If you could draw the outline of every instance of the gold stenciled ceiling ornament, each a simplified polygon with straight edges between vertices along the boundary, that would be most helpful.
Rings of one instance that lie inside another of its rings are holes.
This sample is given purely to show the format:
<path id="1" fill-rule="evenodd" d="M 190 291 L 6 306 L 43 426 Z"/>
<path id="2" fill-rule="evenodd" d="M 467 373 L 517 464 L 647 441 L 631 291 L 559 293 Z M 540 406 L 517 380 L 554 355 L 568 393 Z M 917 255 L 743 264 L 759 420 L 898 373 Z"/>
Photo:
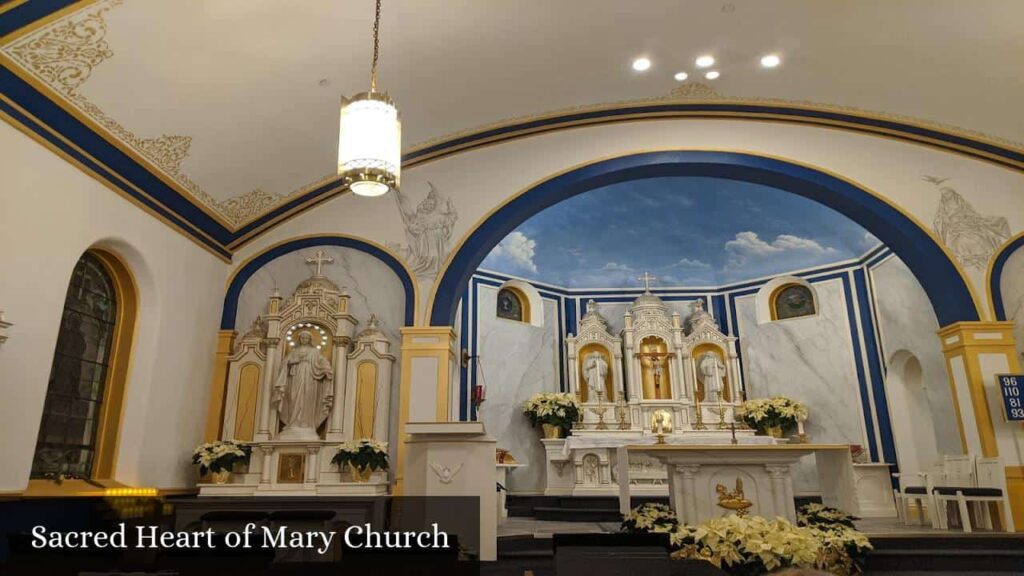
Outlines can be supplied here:
<path id="1" fill-rule="evenodd" d="M 350 101 L 343 98 L 340 115 L 338 158 L 338 174 L 353 193 L 363 196 L 380 196 L 391 190 L 398 190 L 400 179 L 401 145 L 401 125 L 399 113 L 393 101 L 383 92 L 378 92 L 376 87 L 381 7 L 381 0 L 377 0 L 373 33 L 373 54 L 370 90 L 356 95 Z"/>

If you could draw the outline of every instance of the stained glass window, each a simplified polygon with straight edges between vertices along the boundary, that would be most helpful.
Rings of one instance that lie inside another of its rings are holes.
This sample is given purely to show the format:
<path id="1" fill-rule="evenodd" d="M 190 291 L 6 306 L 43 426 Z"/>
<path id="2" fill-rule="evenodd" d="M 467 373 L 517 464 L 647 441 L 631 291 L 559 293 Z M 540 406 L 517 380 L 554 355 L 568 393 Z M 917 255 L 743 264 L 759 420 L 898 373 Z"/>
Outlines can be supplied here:
<path id="1" fill-rule="evenodd" d="M 497 317 L 502 318 L 520 321 L 526 321 L 524 310 L 524 304 L 522 299 L 518 292 L 510 288 L 503 288 L 499 290 L 497 300 Z"/>
<path id="2" fill-rule="evenodd" d="M 799 284 L 791 284 L 778 291 L 772 303 L 775 319 L 784 319 L 814 315 L 816 312 L 814 298 L 810 288 Z"/>
<path id="3" fill-rule="evenodd" d="M 97 257 L 86 252 L 75 266 L 66 297 L 52 365 L 31 473 L 31 478 L 51 478 L 61 474 L 69 477 L 88 478 L 92 475 L 96 452 L 96 439 L 109 368 L 111 346 L 117 318 L 117 301 L 113 280 Z"/>

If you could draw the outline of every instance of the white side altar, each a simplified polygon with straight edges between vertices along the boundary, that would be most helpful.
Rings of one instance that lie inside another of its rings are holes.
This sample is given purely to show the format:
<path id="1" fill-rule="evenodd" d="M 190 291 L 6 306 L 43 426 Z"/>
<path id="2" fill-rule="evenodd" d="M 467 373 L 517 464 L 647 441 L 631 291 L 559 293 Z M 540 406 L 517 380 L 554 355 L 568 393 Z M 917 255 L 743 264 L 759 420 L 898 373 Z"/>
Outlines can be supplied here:
<path id="1" fill-rule="evenodd" d="M 228 359 L 229 367 L 221 439 L 243 441 L 253 448 L 248 465 L 226 484 L 199 483 L 200 496 L 265 496 L 378 495 L 387 494 L 389 482 L 387 471 L 373 472 L 368 482 L 359 482 L 331 463 L 335 447 L 345 441 L 364 438 L 387 442 L 392 367 L 395 358 L 375 316 L 369 317 L 366 328 L 356 334 L 357 319 L 349 313 L 349 295 L 321 273 L 323 265 L 334 261 L 321 250 L 306 262 L 314 266 L 314 273 L 297 286 L 286 300 L 275 290 L 269 297 L 265 312 L 239 340 Z"/>
<path id="2" fill-rule="evenodd" d="M 814 455 L 824 504 L 858 515 L 860 511 L 853 479 L 853 465 L 848 446 L 828 444 L 756 445 L 695 445 L 643 444 L 618 447 L 619 478 L 627 478 L 630 472 L 627 463 L 633 455 L 651 456 L 667 468 L 670 502 L 681 522 L 693 525 L 729 513 L 735 509 L 720 505 L 727 500 L 741 500 L 748 504 L 747 513 L 770 518 L 780 516 L 794 522 L 796 518 L 791 469 L 801 458 Z M 620 482 L 620 512 L 627 514 L 630 508 L 631 486 L 629 482 Z"/>

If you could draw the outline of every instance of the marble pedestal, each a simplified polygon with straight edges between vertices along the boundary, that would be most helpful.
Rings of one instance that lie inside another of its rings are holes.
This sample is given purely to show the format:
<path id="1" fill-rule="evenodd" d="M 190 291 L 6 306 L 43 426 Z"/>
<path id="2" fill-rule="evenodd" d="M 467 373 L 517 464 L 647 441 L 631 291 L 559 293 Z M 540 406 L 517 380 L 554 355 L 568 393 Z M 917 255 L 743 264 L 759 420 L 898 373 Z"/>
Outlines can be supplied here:
<path id="1" fill-rule="evenodd" d="M 647 454 L 662 462 L 667 469 L 671 504 L 681 522 L 693 525 L 730 512 L 719 506 L 716 488 L 721 483 L 729 492 L 737 488 L 737 480 L 741 481 L 745 499 L 753 502 L 748 513 L 769 518 L 779 516 L 795 522 L 796 517 L 791 470 L 801 458 L 814 454 L 824 503 L 855 515 L 860 513 L 853 478 L 853 471 L 848 446 L 803 444 L 791 445 L 725 445 L 721 446 L 679 445 L 625 445 L 618 449 L 619 478 L 627 478 L 629 473 L 627 462 L 630 454 Z M 624 515 L 630 510 L 630 483 L 620 482 L 620 510 Z"/>
<path id="2" fill-rule="evenodd" d="M 864 463 L 862 464 L 853 464 L 853 471 L 857 497 L 860 508 L 860 516 L 866 518 L 894 518 L 898 516 L 894 498 L 891 476 L 891 464 L 885 463 Z"/>
<path id="3" fill-rule="evenodd" d="M 487 436 L 482 422 L 409 422 L 405 429 L 407 433 L 404 490 L 406 496 L 470 496 L 479 498 L 479 515 L 477 519 L 479 532 L 479 558 L 484 561 L 496 561 L 497 537 L 497 496 L 495 482 L 495 464 L 496 440 Z"/>

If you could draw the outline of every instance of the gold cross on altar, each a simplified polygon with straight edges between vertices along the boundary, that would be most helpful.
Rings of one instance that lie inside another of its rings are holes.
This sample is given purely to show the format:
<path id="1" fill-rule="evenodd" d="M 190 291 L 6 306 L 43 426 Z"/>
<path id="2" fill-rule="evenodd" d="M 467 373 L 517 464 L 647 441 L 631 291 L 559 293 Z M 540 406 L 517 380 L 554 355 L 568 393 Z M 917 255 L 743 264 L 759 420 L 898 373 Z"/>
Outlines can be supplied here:
<path id="1" fill-rule="evenodd" d="M 325 252 L 321 249 L 315 253 L 313 257 L 306 258 L 305 261 L 308 264 L 315 264 L 316 266 L 315 276 L 322 276 L 322 265 L 326 263 L 329 264 L 334 262 L 333 257 L 327 256 Z"/>
<path id="2" fill-rule="evenodd" d="M 650 292 L 650 281 L 656 280 L 656 277 L 652 276 L 647 272 L 644 272 L 644 274 L 636 279 L 640 280 L 643 284 L 645 292 Z"/>

